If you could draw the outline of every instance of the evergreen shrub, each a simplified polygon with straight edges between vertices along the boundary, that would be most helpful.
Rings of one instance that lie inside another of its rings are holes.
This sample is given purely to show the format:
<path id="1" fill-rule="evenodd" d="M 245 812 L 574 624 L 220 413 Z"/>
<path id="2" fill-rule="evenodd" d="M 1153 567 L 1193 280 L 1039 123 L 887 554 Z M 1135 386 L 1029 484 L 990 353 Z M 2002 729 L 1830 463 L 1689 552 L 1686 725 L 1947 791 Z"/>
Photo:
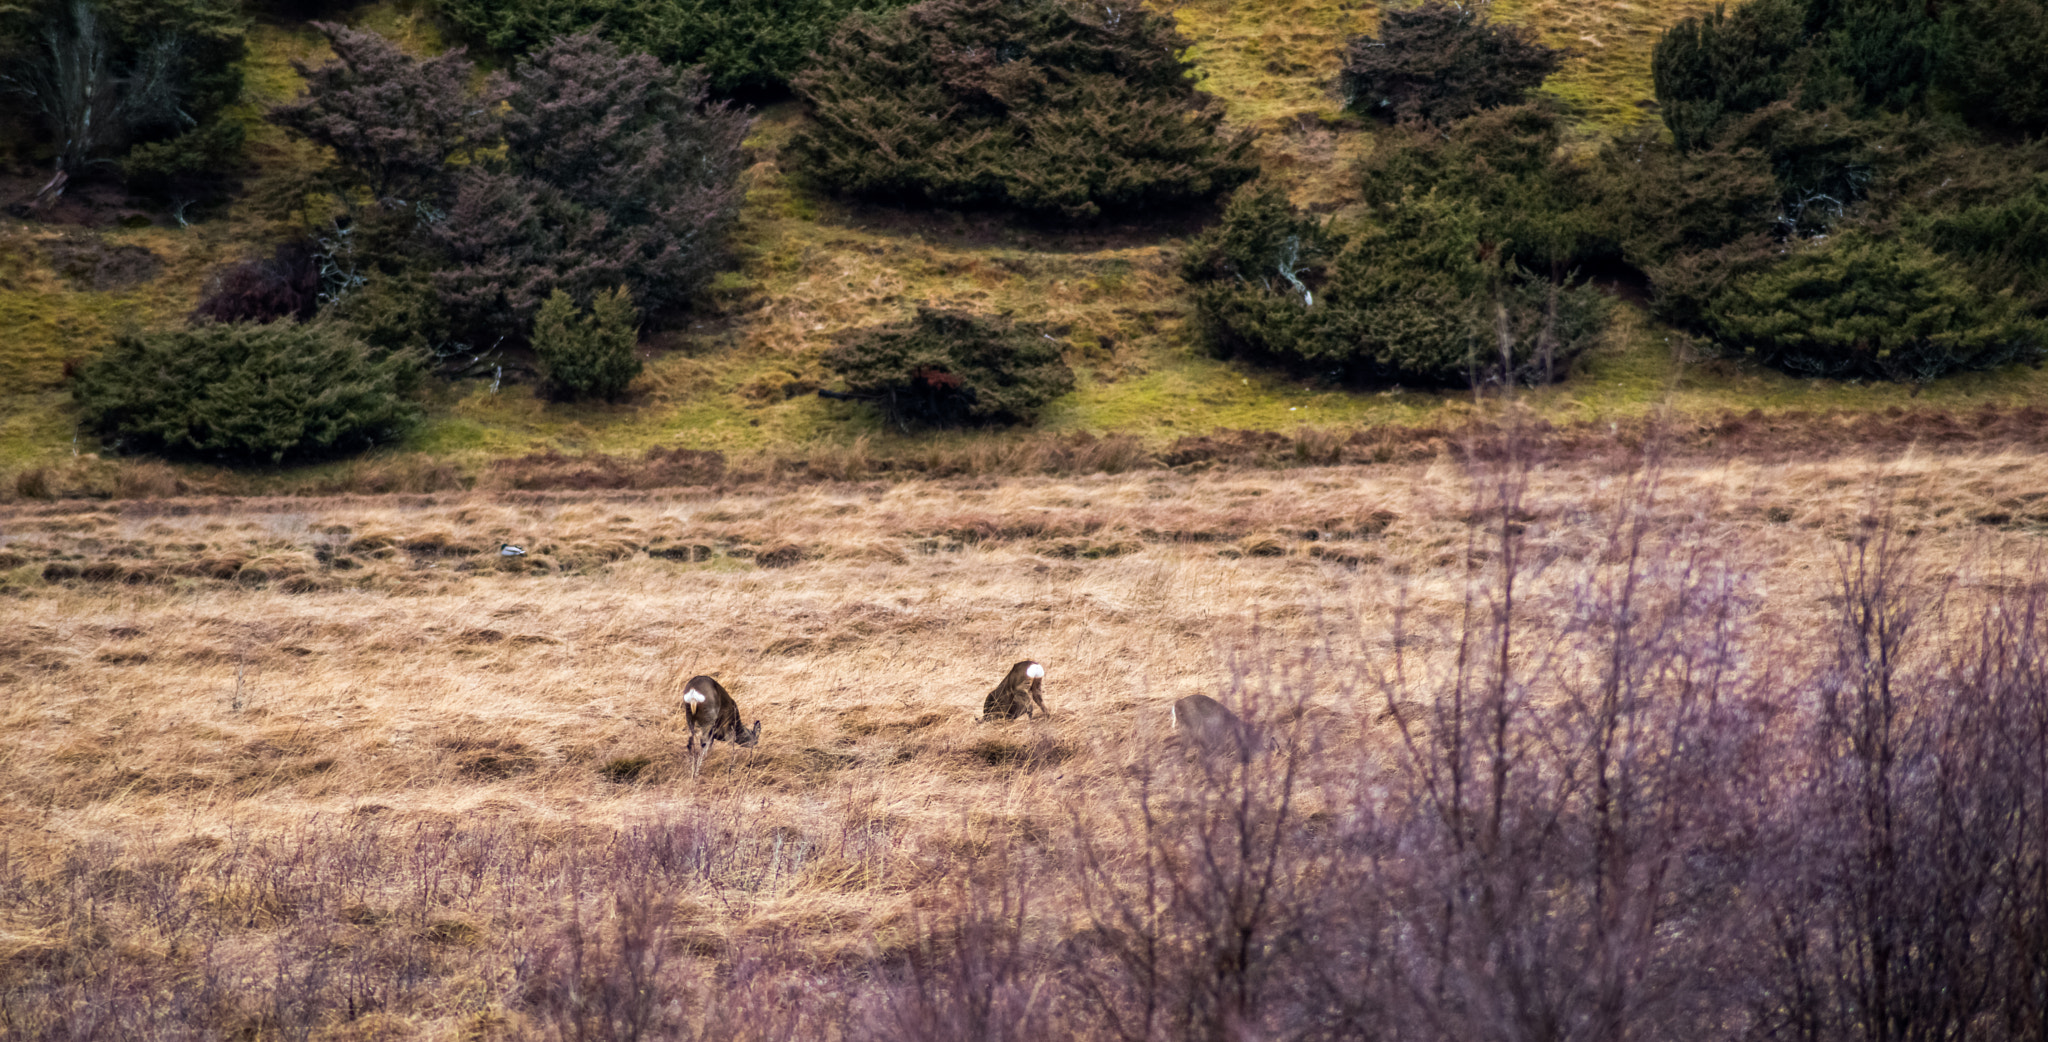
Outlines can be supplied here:
<path id="1" fill-rule="evenodd" d="M 1545 272 L 1604 259 L 1618 252 L 1617 222 L 1632 209 L 1632 200 L 1606 200 L 1595 168 L 1566 158 L 1564 118 L 1546 105 L 1525 104 L 1490 108 L 1444 128 L 1414 126 L 1390 130 L 1358 167 L 1366 201 L 1379 207 L 1397 204 L 1407 195 L 1437 194 L 1469 203 L 1480 223 L 1473 230 L 1478 239 L 1498 244 L 1519 264 Z"/>
<path id="2" fill-rule="evenodd" d="M 1547 277 L 1526 270 L 1481 233 L 1487 219 L 1475 204 L 1432 192 L 1378 207 L 1374 219 L 1352 234 L 1336 233 L 1296 214 L 1276 187 L 1240 189 L 1220 223 L 1193 243 L 1184 264 L 1204 326 L 1217 348 L 1347 381 L 1418 386 L 1462 386 L 1477 383 L 1541 383 L 1561 378 L 1604 329 L 1612 307 L 1604 296 L 1561 270 Z"/>
<path id="3" fill-rule="evenodd" d="M 1920 383 L 1962 370 L 1991 368 L 2041 357 L 2046 329 L 2042 320 L 2027 316 L 2009 291 L 1987 291 L 1977 287 L 1958 265 L 1915 243 L 1851 232 L 1807 247 L 1782 263 L 1737 277 L 1707 308 L 1706 323 L 1723 345 L 1797 375 L 1833 378 L 1869 377 Z"/>
<path id="4" fill-rule="evenodd" d="M 338 60 L 303 71 L 309 81 L 306 96 L 270 111 L 271 120 L 334 151 L 340 162 L 337 190 L 352 201 L 348 221 L 331 235 L 333 267 L 349 269 L 348 285 L 328 290 L 335 307 L 382 346 L 413 339 L 392 323 L 407 312 L 432 321 L 419 340 L 450 348 L 524 341 L 544 300 L 558 288 L 585 306 L 609 287 L 624 283 L 653 323 L 684 309 L 721 262 L 740 203 L 741 144 L 752 118 L 722 102 L 709 102 L 702 73 L 668 67 L 646 54 L 629 54 L 591 32 L 558 38 L 503 73 L 477 80 L 458 50 L 426 61 L 407 55 L 375 33 L 322 24 Z M 422 277 L 431 282 L 439 304 L 426 310 L 413 291 Z M 382 274 L 378 303 L 348 301 Z"/>
<path id="5" fill-rule="evenodd" d="M 2048 88 L 2033 41 L 2048 29 L 2044 0 L 1994 0 L 1970 5 L 1916 5 L 1883 0 L 1755 0 L 1681 22 L 1660 40 L 1653 54 L 1653 75 L 1670 146 L 1641 135 L 1607 152 L 1612 194 L 1635 202 L 1619 222 L 1624 255 L 1652 281 L 1654 314 L 1720 342 L 1726 350 L 1803 376 L 1921 381 L 2037 356 L 2048 307 L 2048 147 L 2012 132 L 2048 129 Z"/>
<path id="6" fill-rule="evenodd" d="M 231 462 L 275 464 L 352 453 L 402 436 L 420 417 L 413 398 L 423 377 L 418 359 L 406 353 L 377 354 L 336 325 L 280 321 L 267 324 L 224 323 L 122 336 L 80 372 L 74 391 L 83 425 L 115 449 Z"/>
<path id="7" fill-rule="evenodd" d="M 328 307 L 328 316 L 341 323 L 373 349 L 380 351 L 408 351 L 420 357 L 460 366 L 463 345 L 456 343 L 451 321 L 434 288 L 431 272 L 415 266 L 391 270 L 371 269 L 360 284 Z"/>
<path id="8" fill-rule="evenodd" d="M 880 329 L 828 351 L 823 360 L 826 370 L 845 380 L 847 396 L 871 402 L 892 422 L 905 429 L 915 425 L 949 427 L 1031 423 L 1045 404 L 1075 389 L 1074 376 L 1062 359 L 1060 346 L 1037 327 L 1003 318 L 944 309 L 921 309 L 910 323 Z"/>
<path id="9" fill-rule="evenodd" d="M 564 400 L 619 398 L 643 367 L 636 353 L 638 338 L 638 314 L 625 286 L 595 295 L 589 315 L 582 314 L 569 294 L 557 288 L 539 309 L 530 339 L 551 393 Z"/>
<path id="10" fill-rule="evenodd" d="M 1686 18 L 1660 37 L 1653 51 L 1653 84 L 1661 115 L 1679 150 L 1689 151 L 1709 145 L 1727 121 L 1789 97 L 1807 63 L 1801 59 L 1805 36 L 1804 0 L 1751 0 L 1730 12 L 1721 4 L 1710 14 Z"/>
<path id="11" fill-rule="evenodd" d="M 1008 209 L 1059 220 L 1081 221 L 1203 202 L 1249 179 L 1256 171 L 1248 140 L 1219 137 L 1221 114 L 1195 89 L 1172 18 L 1125 0 L 1086 4 L 1070 0 L 927 0 L 891 14 L 854 14 L 822 48 L 816 64 L 792 83 L 814 119 L 789 146 L 794 163 L 831 191 L 895 204 Z"/>
<path id="12" fill-rule="evenodd" d="M 268 322 L 280 319 L 309 320 L 319 308 L 320 277 L 314 243 L 296 239 L 278 246 L 270 258 L 253 259 L 233 265 L 214 279 L 192 315 L 196 319 L 218 322 Z"/>
<path id="13" fill-rule="evenodd" d="M 510 59 L 539 50 L 557 37 L 595 31 L 628 52 L 646 53 L 671 66 L 701 66 L 715 93 L 772 93 L 781 91 L 846 16 L 855 11 L 883 11 L 900 5 L 902 0 L 435 0 L 436 9 L 458 37 Z"/>
<path id="14" fill-rule="evenodd" d="M 1429 0 L 1414 7 L 1384 9 L 1377 36 L 1354 37 L 1346 46 L 1340 86 L 1351 108 L 1365 115 L 1391 121 L 1419 120 L 1442 126 L 1487 108 L 1516 104 L 1560 67 L 1565 53 L 1537 42 L 1530 28 L 1492 23 L 1483 7 Z"/>
<path id="15" fill-rule="evenodd" d="M 2048 0 L 1988 0 L 1964 4 L 1922 4 L 1885 0 L 1752 0 L 1738 6 L 1684 19 L 1661 37 L 1653 52 L 1653 81 L 1660 110 L 1680 149 L 1708 147 L 1728 120 L 1784 100 L 1808 109 L 1836 103 L 1856 109 L 1954 115 L 1973 125 L 2027 133 L 2048 131 L 2048 67 L 2039 58 L 2048 44 Z"/>
<path id="16" fill-rule="evenodd" d="M 655 322 L 684 308 L 720 264 L 741 201 L 742 144 L 752 117 L 721 102 L 707 102 L 706 78 L 698 71 L 668 68 L 645 54 L 623 54 L 615 45 L 588 33 L 559 39 L 516 66 L 503 123 L 503 159 L 473 166 L 461 176 L 452 208 L 432 232 L 447 258 L 435 275 L 436 286 L 457 326 L 476 338 L 524 336 L 543 301 L 557 288 L 583 303 L 621 282 Z"/>
<path id="17" fill-rule="evenodd" d="M 494 145 L 501 129 L 497 110 L 507 91 L 502 76 L 489 77 L 478 90 L 471 87 L 473 65 L 459 48 L 424 61 L 407 54 L 379 34 L 333 23 L 315 22 L 337 58 L 316 67 L 294 60 L 293 67 L 308 83 L 304 96 L 269 109 L 266 119 L 334 152 L 345 179 L 340 187 L 365 189 L 372 198 L 399 209 L 441 203 L 453 176 L 450 159 L 472 159 L 478 150 Z"/>

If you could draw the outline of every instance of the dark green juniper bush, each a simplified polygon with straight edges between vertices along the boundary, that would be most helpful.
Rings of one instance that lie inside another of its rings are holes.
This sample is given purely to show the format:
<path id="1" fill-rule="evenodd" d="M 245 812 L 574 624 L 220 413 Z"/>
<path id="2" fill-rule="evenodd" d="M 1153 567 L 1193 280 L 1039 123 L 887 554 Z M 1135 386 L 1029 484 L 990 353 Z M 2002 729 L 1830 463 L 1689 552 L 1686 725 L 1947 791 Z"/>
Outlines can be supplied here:
<path id="1" fill-rule="evenodd" d="M 551 393 L 564 400 L 599 398 L 610 400 L 620 397 L 643 366 L 635 352 L 638 340 L 638 314 L 624 285 L 595 295 L 589 315 L 583 315 L 566 292 L 557 288 L 539 310 L 530 340 Z"/>
<path id="2" fill-rule="evenodd" d="M 884 11 L 901 5 L 902 0 L 434 0 L 434 8 L 459 37 L 507 58 L 528 54 L 560 36 L 593 31 L 630 52 L 646 53 L 669 65 L 702 67 L 712 90 L 723 94 L 780 92 L 846 16 L 855 11 Z"/>
<path id="3" fill-rule="evenodd" d="M 413 400 L 424 376 L 418 358 L 408 353 L 378 353 L 333 324 L 280 321 L 268 324 L 210 323 L 191 328 L 124 335 L 80 372 L 74 391 L 82 426 L 115 450 L 163 453 L 169 456 L 240 463 L 275 464 L 344 455 L 399 438 L 416 423 L 421 412 Z"/>
<path id="4" fill-rule="evenodd" d="M 1798 375 L 1835 378 L 1867 377 L 1919 383 L 1955 371 L 1992 368 L 2040 356 L 2042 323 L 2028 318 L 2012 292 L 1987 291 L 1970 279 L 1962 266 L 1912 242 L 1854 231 L 1824 241 L 1809 243 L 1781 263 L 1740 276 L 1708 307 L 1706 322 L 1720 343 Z"/>
<path id="5" fill-rule="evenodd" d="M 2048 42 L 2048 5 L 2039 0 L 1925 6 L 1878 0 L 1757 0 L 1680 22 L 1658 42 L 1653 58 L 1654 85 L 1671 144 L 1640 134 L 1607 153 L 1614 195 L 1635 202 L 1620 222 L 1622 254 L 1650 277 L 1656 314 L 1711 339 L 1725 351 L 1801 375 L 1925 381 L 1953 372 L 2039 358 L 2048 339 L 2048 146 L 2018 136 L 2048 130 L 2048 78 L 2038 57 Z"/>
<path id="6" fill-rule="evenodd" d="M 1182 271 L 1195 286 L 1195 306 L 1214 347 L 1221 351 L 1353 383 L 1429 386 L 1549 382 L 1566 376 L 1573 361 L 1596 343 L 1611 309 L 1607 299 L 1573 274 L 1574 251 L 1589 248 L 1574 234 L 1589 223 L 1555 190 L 1539 191 L 1505 176 L 1484 185 L 1520 199 L 1518 208 L 1491 208 L 1480 188 L 1428 172 L 1429 162 L 1396 160 L 1391 165 L 1421 172 L 1419 185 L 1393 177 L 1368 189 L 1380 197 L 1367 220 L 1352 229 L 1331 226 L 1296 212 L 1275 185 L 1248 186 L 1233 197 L 1221 222 L 1190 244 Z M 1532 179 L 1540 181 L 1548 166 L 1536 163 Z M 1522 257 L 1510 233 L 1526 237 Z"/>
<path id="7" fill-rule="evenodd" d="M 825 353 L 824 367 L 845 380 L 847 392 L 821 395 L 870 401 L 892 422 L 905 430 L 914 425 L 945 427 L 1030 423 L 1045 404 L 1074 389 L 1074 376 L 1062 359 L 1060 345 L 1040 329 L 1003 318 L 926 308 L 907 324 L 876 330 Z"/>
<path id="8" fill-rule="evenodd" d="M 1202 203 L 1255 174 L 1248 140 L 1219 135 L 1220 114 L 1196 92 L 1172 18 L 1123 1 L 1084 4 L 1055 0 L 928 0 L 888 15 L 853 15 L 820 51 L 819 61 L 792 84 L 815 120 L 790 145 L 795 163 L 827 190 L 893 204 L 1005 209 L 1069 222 Z"/>
<path id="9" fill-rule="evenodd" d="M 1382 16 L 1378 35 L 1353 38 L 1346 47 L 1340 85 L 1350 109 L 1388 122 L 1416 120 L 1443 125 L 1488 108 L 1518 103 L 1560 67 L 1565 53 L 1538 43 L 1528 27 L 1492 23 L 1483 4 L 1467 5 L 1430 0 L 1412 7 L 1388 8 Z"/>

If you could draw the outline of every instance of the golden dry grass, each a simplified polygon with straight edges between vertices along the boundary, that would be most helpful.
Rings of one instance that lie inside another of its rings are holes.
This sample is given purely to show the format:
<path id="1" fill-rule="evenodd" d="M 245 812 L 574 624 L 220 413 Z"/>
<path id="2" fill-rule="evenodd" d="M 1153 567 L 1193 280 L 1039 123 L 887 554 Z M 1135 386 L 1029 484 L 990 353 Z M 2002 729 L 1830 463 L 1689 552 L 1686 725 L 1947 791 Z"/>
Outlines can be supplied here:
<path id="1" fill-rule="evenodd" d="M 1473 565 L 1472 472 L 1450 458 L 1408 467 L 809 486 L 734 495 L 469 493 L 432 497 L 13 505 L 0 514 L 0 688 L 0 842 L 16 872 L 57 874 L 80 849 L 211 849 L 372 827 L 377 844 L 428 830 L 489 826 L 548 845 L 572 835 L 593 842 L 686 808 L 717 808 L 729 865 L 676 907 L 677 924 L 700 955 L 761 938 L 826 962 L 908 943 L 911 924 L 957 856 L 999 844 L 1057 850 L 1076 810 L 1097 814 L 1123 769 L 1158 745 L 1167 702 L 1186 693 L 1226 691 L 1245 658 L 1292 662 L 1316 676 L 1327 723 L 1366 742 L 1392 742 L 1385 706 L 1341 698 L 1342 681 L 1384 653 L 1388 614 L 1398 598 L 1427 625 L 1451 620 Z M 1773 625 L 1818 626 L 1836 547 L 1877 504 L 1888 506 L 1933 571 L 1983 583 L 2034 554 L 2047 519 L 2048 457 L 2015 454 L 1785 464 L 1691 463 L 1663 473 L 1657 525 L 1749 567 Z M 1583 462 L 1531 474 L 1521 540 L 1540 571 L 1533 616 L 1600 555 L 1610 510 L 1638 475 Z M 765 732 L 757 750 L 718 749 L 699 780 L 689 778 L 675 685 L 697 671 L 718 675 Z M 1046 662 L 1049 721 L 975 724 L 980 698 L 1014 659 Z M 62 924 L 17 915 L 0 925 L 0 946 L 63 948 Z M 256 895 L 237 892 L 238 935 L 253 945 L 276 929 Z M 431 928 L 468 938 L 511 927 L 457 915 Z M 410 1025 L 444 1037 L 471 1021 L 454 1011 Z M 528 558 L 500 559 L 502 540 L 525 544 Z"/>

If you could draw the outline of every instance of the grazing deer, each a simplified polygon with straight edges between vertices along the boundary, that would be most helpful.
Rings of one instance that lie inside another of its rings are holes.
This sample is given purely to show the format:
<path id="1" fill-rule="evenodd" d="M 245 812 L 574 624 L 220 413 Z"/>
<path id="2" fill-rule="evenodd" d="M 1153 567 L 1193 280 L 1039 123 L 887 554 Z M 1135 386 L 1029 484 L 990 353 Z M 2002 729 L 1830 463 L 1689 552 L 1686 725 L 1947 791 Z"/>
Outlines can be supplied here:
<path id="1" fill-rule="evenodd" d="M 1210 696 L 1195 694 L 1176 700 L 1169 711 L 1172 729 L 1177 737 L 1184 736 L 1185 747 L 1207 754 L 1249 747 L 1256 736 L 1238 715 Z"/>
<path id="2" fill-rule="evenodd" d="M 688 681 L 683 694 L 686 720 L 689 731 L 689 750 L 693 755 L 693 778 L 699 772 L 703 761 L 717 740 L 724 739 L 746 748 L 757 744 L 762 724 L 757 718 L 751 729 L 745 727 L 736 702 L 717 680 L 707 675 L 699 675 Z"/>
<path id="3" fill-rule="evenodd" d="M 1040 713 L 1050 715 L 1042 697 L 1042 682 L 1045 672 L 1041 664 L 1027 660 L 1015 663 L 1001 683 L 988 694 L 984 702 L 982 721 L 1011 719 Z"/>

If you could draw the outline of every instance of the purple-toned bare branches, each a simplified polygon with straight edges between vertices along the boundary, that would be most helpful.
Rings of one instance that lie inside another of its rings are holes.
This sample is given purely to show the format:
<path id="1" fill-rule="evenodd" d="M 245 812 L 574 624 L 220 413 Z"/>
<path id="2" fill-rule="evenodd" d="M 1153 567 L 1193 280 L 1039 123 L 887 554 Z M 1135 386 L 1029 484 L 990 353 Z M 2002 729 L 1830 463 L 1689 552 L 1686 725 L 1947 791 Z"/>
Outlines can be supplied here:
<path id="1" fill-rule="evenodd" d="M 1300 656 L 1277 656 L 1239 663 L 1223 696 L 1243 721 L 1224 742 L 1185 744 L 1185 758 L 1143 759 L 1130 772 L 1124 810 L 1105 819 L 1077 814 L 1072 875 L 1089 927 L 1067 945 L 1073 986 L 1098 1034 L 1128 1041 L 1265 1037 L 1311 1015 L 1301 990 L 1317 952 L 1314 943 L 1332 848 L 1304 822 L 1301 801 L 1317 782 L 1318 733 L 1309 710 L 1314 693 L 1311 664 Z"/>
<path id="2" fill-rule="evenodd" d="M 313 317 L 319 306 L 320 284 L 319 262 L 314 244 L 300 239 L 280 245 L 269 258 L 249 259 L 224 270 L 213 280 L 193 314 L 193 318 L 221 322 L 269 322 L 288 317 L 302 322 Z"/>

